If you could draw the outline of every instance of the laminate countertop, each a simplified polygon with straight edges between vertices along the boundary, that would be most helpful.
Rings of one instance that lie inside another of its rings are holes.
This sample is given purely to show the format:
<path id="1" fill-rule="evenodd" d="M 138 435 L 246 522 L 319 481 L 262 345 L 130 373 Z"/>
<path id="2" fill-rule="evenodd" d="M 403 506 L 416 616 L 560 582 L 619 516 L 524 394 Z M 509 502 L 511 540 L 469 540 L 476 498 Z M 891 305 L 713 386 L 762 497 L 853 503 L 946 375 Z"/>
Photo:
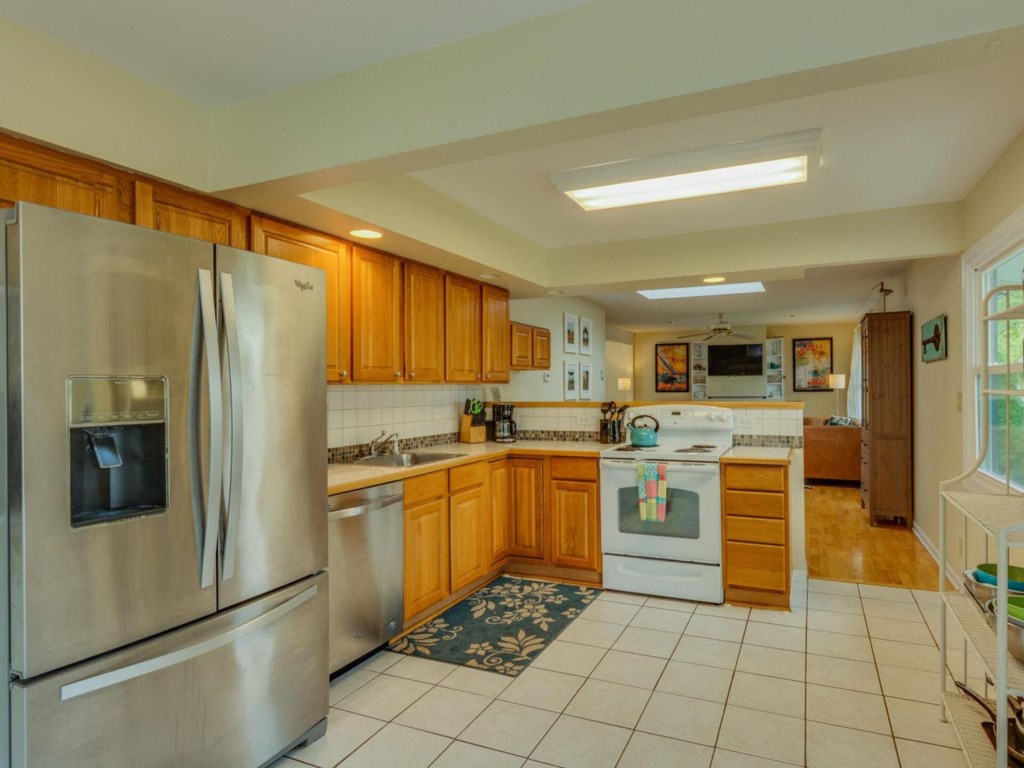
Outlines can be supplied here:
<path id="1" fill-rule="evenodd" d="M 596 442 L 542 441 L 525 440 L 510 444 L 489 442 L 473 444 L 456 443 L 428 448 L 411 453 L 441 453 L 452 454 L 452 458 L 411 467 L 392 467 L 370 466 L 359 463 L 340 463 L 328 464 L 327 473 L 328 495 L 340 493 L 392 482 L 477 461 L 495 459 L 504 456 L 560 456 L 597 458 L 602 450 L 609 447 Z"/>
<path id="2" fill-rule="evenodd" d="M 792 449 L 788 447 L 769 447 L 735 446 L 721 457 L 721 463 L 754 463 L 778 465 L 790 465 L 790 456 Z"/>

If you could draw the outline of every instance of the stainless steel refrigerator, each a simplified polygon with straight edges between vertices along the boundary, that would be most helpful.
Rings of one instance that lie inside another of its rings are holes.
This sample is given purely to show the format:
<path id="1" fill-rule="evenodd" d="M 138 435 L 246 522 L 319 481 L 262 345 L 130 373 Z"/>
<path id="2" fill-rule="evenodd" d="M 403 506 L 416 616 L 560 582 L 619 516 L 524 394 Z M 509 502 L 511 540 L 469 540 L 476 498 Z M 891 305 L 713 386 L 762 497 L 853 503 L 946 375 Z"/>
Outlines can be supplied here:
<path id="1" fill-rule="evenodd" d="M 21 203 L 0 218 L 3 265 L 6 403 L 0 423 L 0 444 L 5 450 L 0 556 L 7 610 L 0 615 L 0 657 L 9 660 L 9 695 L 2 697 L 6 747 L 12 766 L 98 768 L 184 767 L 255 768 L 325 731 L 328 705 L 327 678 L 325 287 L 324 272 L 272 258 L 128 225 Z"/>

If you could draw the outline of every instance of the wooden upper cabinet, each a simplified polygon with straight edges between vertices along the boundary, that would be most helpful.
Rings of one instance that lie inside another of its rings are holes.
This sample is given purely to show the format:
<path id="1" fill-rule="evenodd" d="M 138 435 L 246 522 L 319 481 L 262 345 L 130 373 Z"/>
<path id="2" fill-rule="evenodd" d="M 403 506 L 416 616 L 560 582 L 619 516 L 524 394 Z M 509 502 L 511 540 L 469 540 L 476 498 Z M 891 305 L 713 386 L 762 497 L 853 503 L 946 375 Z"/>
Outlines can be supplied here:
<path id="1" fill-rule="evenodd" d="M 509 292 L 504 289 L 484 284 L 481 291 L 482 303 L 482 346 L 483 380 L 489 383 L 510 381 L 510 319 Z"/>
<path id="2" fill-rule="evenodd" d="M 402 277 L 401 262 L 395 257 L 354 246 L 352 260 L 353 290 L 352 352 L 354 381 L 378 382 L 403 381 L 403 366 L 401 336 L 402 316 L 401 297 Z"/>
<path id="3" fill-rule="evenodd" d="M 545 555 L 544 546 L 544 511 L 545 503 L 543 459 L 527 458 L 512 458 L 510 462 L 510 494 L 511 504 L 509 512 L 509 555 L 542 559 Z"/>
<path id="4" fill-rule="evenodd" d="M 534 368 L 549 369 L 551 366 L 551 332 L 548 328 L 532 328 L 532 364 Z"/>
<path id="5" fill-rule="evenodd" d="M 532 326 L 514 322 L 510 324 L 511 369 L 527 369 L 532 367 L 533 354 L 532 345 Z"/>
<path id="6" fill-rule="evenodd" d="M 600 570 L 600 556 L 598 510 L 598 483 L 561 480 L 551 480 L 549 514 L 551 524 L 551 547 L 550 558 L 552 564 L 589 570 Z"/>
<path id="7" fill-rule="evenodd" d="M 444 293 L 444 273 L 440 270 L 407 261 L 403 266 L 404 284 L 403 311 L 404 323 L 404 373 L 406 381 L 427 382 L 438 382 L 444 379 Z"/>
<path id="8" fill-rule="evenodd" d="M 242 249 L 248 248 L 248 210 L 220 200 L 173 187 L 137 179 L 135 183 L 135 224 L 148 228 Z"/>
<path id="9" fill-rule="evenodd" d="M 251 248 L 255 252 L 321 269 L 326 273 L 326 304 L 327 314 L 326 343 L 327 381 L 349 381 L 351 368 L 351 303 L 352 299 L 350 246 L 345 242 L 325 234 L 305 229 L 253 214 L 251 218 Z"/>
<path id="10" fill-rule="evenodd" d="M 5 135 L 0 133 L 0 201 L 27 202 L 93 216 L 131 223 L 133 206 L 132 180 L 129 175 L 109 167 Z"/>
<path id="11" fill-rule="evenodd" d="M 445 274 L 445 379 L 450 382 L 478 382 L 481 378 L 481 334 L 482 328 L 481 283 L 451 274 Z"/>

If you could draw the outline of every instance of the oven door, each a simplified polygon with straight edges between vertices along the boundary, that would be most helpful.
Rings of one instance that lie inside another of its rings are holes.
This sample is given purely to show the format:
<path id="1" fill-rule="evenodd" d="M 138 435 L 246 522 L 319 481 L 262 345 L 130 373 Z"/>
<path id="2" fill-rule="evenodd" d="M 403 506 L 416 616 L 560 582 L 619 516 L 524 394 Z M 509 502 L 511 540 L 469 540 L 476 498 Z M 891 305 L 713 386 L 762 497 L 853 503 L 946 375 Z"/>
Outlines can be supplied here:
<path id="1" fill-rule="evenodd" d="M 601 535 L 604 553 L 712 564 L 721 564 L 721 527 L 720 472 L 718 463 L 667 461 L 667 508 L 665 521 L 645 521 L 640 518 L 636 461 L 621 459 L 601 459 Z"/>

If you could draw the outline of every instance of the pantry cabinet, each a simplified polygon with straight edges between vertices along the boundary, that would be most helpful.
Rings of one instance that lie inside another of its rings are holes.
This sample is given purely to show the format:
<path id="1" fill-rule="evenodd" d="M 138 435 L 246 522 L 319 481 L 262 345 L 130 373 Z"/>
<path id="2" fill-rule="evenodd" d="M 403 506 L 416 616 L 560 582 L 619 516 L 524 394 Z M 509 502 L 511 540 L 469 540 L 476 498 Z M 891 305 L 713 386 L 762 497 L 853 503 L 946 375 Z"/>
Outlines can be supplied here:
<path id="1" fill-rule="evenodd" d="M 131 223 L 133 219 L 133 200 L 132 177 L 125 172 L 6 135 L 0 133 L 0 207 L 8 207 L 15 202 L 28 202 L 83 214 Z"/>
<path id="2" fill-rule="evenodd" d="M 481 290 L 482 314 L 482 323 L 481 336 L 482 346 L 483 382 L 488 383 L 505 383 L 510 381 L 510 319 L 509 292 L 504 289 L 484 284 Z"/>
<path id="3" fill-rule="evenodd" d="M 406 621 L 444 599 L 449 593 L 449 547 L 447 483 L 447 473 L 442 470 L 406 480 L 404 484 L 405 503 L 404 516 L 404 614 Z"/>
<path id="4" fill-rule="evenodd" d="M 404 376 L 407 381 L 424 382 L 441 382 L 444 377 L 444 271 L 407 261 L 403 266 L 403 285 L 404 289 L 403 306 Z"/>
<path id="5" fill-rule="evenodd" d="M 357 382 L 398 382 L 403 380 L 401 291 L 402 279 L 400 260 L 392 256 L 355 246 L 352 257 L 353 310 L 352 333 L 352 379 Z"/>
<path id="6" fill-rule="evenodd" d="M 481 378 L 481 338 L 482 324 L 481 285 L 475 281 L 448 273 L 445 277 L 445 354 L 446 366 L 445 379 L 449 382 L 478 382 Z"/>
<path id="7" fill-rule="evenodd" d="M 241 207 L 203 195 L 149 181 L 136 180 L 134 185 L 135 223 L 148 228 L 242 249 L 249 249 L 249 211 Z"/>
<path id="8" fill-rule="evenodd" d="M 344 382 L 350 380 L 351 362 L 351 311 L 352 297 L 350 248 L 346 242 L 332 236 L 253 214 L 251 218 L 251 248 L 255 252 L 320 269 L 325 272 L 326 308 L 326 374 L 328 382 Z"/>

